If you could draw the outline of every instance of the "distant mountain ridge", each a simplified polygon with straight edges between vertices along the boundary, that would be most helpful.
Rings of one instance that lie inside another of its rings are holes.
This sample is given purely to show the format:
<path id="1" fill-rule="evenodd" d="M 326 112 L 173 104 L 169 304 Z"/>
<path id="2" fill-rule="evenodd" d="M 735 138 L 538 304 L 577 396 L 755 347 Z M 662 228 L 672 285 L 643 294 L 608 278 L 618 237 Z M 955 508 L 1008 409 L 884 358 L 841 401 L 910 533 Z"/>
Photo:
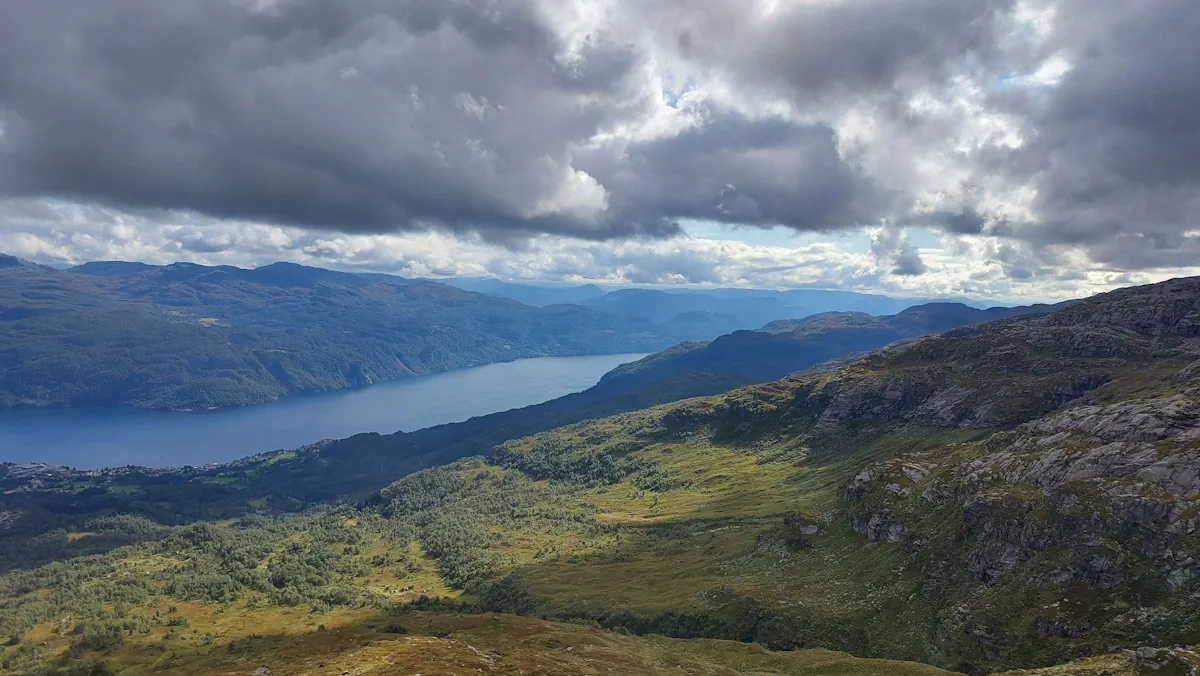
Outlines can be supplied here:
<path id="1" fill-rule="evenodd" d="M 435 279 L 423 279 L 418 281 L 436 281 L 468 290 L 515 299 L 528 304 L 579 303 L 604 303 L 602 296 L 629 291 L 684 297 L 702 297 L 723 301 L 745 299 L 773 299 L 786 307 L 803 309 L 808 315 L 829 311 L 858 311 L 873 314 L 893 314 L 913 305 L 935 302 L 955 302 L 983 309 L 991 305 L 977 301 L 959 298 L 938 298 L 896 297 L 851 291 L 816 289 L 794 289 L 784 290 L 728 287 L 708 288 L 683 287 L 679 288 L 618 287 L 608 289 L 592 284 L 575 286 L 503 281 L 490 278 L 451 277 Z M 407 279 L 390 275 L 380 275 L 397 280 Z"/>
<path id="2" fill-rule="evenodd" d="M 792 321 L 811 313 L 797 299 L 875 309 L 905 301 L 848 292 L 723 290 L 695 291 L 628 289 L 606 292 L 597 286 L 542 287 L 489 280 L 451 280 L 459 286 L 390 275 L 343 272 L 282 262 L 251 269 L 183 263 L 152 265 L 138 262 L 96 261 L 63 271 L 2 255 L 0 265 L 0 361 L 0 407 L 110 405 L 168 409 L 203 409 L 267 402 L 290 394 L 334 390 L 468 366 L 529 357 L 653 351 L 681 342 L 705 340 L 779 320 Z M 725 384 L 744 381 L 745 373 L 716 379 Z M 532 306 L 507 296 L 525 297 Z M 463 290 L 469 285 L 489 293 Z"/>
<path id="3" fill-rule="evenodd" d="M 47 406 L 130 406 L 161 409 L 198 409 L 259 403 L 296 393 L 331 390 L 469 366 L 528 357 L 615 353 L 656 349 L 695 334 L 688 324 L 655 326 L 645 319 L 597 312 L 571 304 L 537 308 L 436 283 L 390 284 L 351 274 L 281 262 L 253 269 L 183 263 L 161 266 L 116 262 L 90 263 L 66 272 L 5 256 L 0 267 L 0 407 Z"/>
<path id="4" fill-rule="evenodd" d="M 910 307 L 894 315 L 874 316 L 861 312 L 827 312 L 800 319 L 771 321 L 757 331 L 739 331 L 705 342 L 684 343 L 615 369 L 603 377 L 601 385 L 624 381 L 628 384 L 647 383 L 683 373 L 713 375 L 749 384 L 777 379 L 825 361 L 879 348 L 899 340 L 937 333 L 964 325 L 1029 314 L 1045 313 L 1064 305 L 1039 305 L 1016 307 L 996 307 L 982 310 L 957 303 L 938 302 Z"/>
<path id="5" fill-rule="evenodd" d="M 555 286 L 508 282 L 490 278 L 455 277 L 442 280 L 434 280 L 474 292 L 509 298 L 533 306 L 543 306 L 555 304 L 576 304 L 605 295 L 607 291 L 596 285 L 590 284 L 571 286 Z"/>
<path id="6" fill-rule="evenodd" d="M 410 283 L 414 281 L 434 281 L 481 293 L 513 299 L 530 305 L 569 304 L 599 305 L 649 316 L 646 311 L 629 301 L 638 298 L 653 298 L 659 307 L 652 307 L 651 312 L 660 316 L 687 311 L 706 298 L 712 304 L 701 309 L 719 314 L 728 314 L 729 301 L 748 300 L 752 303 L 773 303 L 791 316 L 802 316 L 831 311 L 857 311 L 875 315 L 893 314 L 912 306 L 934 302 L 959 303 L 981 309 L 993 306 L 979 301 L 962 298 L 933 298 L 897 297 L 851 291 L 816 289 L 794 289 L 784 290 L 724 287 L 712 288 L 693 288 L 603 287 L 593 284 L 575 286 L 506 281 L 491 278 L 457 277 L 412 279 L 377 273 L 361 273 L 365 276 L 376 277 L 398 283 Z M 747 319 L 740 328 L 755 328 L 779 316 L 761 317 Z M 664 311 L 661 306 L 674 304 L 674 309 Z"/>

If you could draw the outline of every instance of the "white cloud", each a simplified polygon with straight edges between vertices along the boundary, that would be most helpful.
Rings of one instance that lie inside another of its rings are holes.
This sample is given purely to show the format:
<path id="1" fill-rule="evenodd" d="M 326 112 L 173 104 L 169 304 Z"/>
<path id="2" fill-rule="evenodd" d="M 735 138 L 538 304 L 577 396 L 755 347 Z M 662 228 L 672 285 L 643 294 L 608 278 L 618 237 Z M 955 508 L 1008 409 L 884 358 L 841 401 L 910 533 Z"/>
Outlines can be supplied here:
<path id="1" fill-rule="evenodd" d="M 874 229 L 862 233 L 874 243 L 867 251 L 858 237 L 809 235 L 789 241 L 783 237 L 757 244 L 737 239 L 738 231 L 703 229 L 704 236 L 686 234 L 671 238 L 600 242 L 540 235 L 509 249 L 476 236 L 434 231 L 367 235 L 319 232 L 257 223 L 139 217 L 41 202 L 7 203 L 0 206 L 27 214 L 22 223 L 0 224 L 0 251 L 46 263 L 64 265 L 94 260 L 139 260 L 160 264 L 181 261 L 250 267 L 281 260 L 346 270 L 387 272 L 412 277 L 482 276 L 518 281 L 671 286 L 773 288 L 830 288 L 929 297 L 965 296 L 1000 301 L 1062 300 L 1135 283 L 1148 283 L 1175 276 L 1200 273 L 1200 269 L 1177 268 L 1145 273 L 1120 273 L 1089 262 L 1085 252 L 1069 248 L 1035 251 L 994 236 L 946 235 L 935 245 L 923 234 L 919 248 L 903 232 Z M 915 256 L 925 268 L 923 274 L 900 274 L 904 255 Z"/>
<path id="2" fill-rule="evenodd" d="M 448 3 L 431 0 L 235 2 L 128 0 L 111 6 L 76 0 L 64 3 L 0 2 L 0 79 L 8 83 L 0 103 L 0 196 L 0 248 L 41 260 L 124 258 L 163 262 L 180 259 L 251 264 L 283 259 L 327 265 L 385 268 L 416 275 L 466 274 L 620 283 L 790 286 L 808 284 L 923 294 L 1054 298 L 1187 272 L 1200 255 L 1195 216 L 1200 210 L 1197 50 L 1200 4 L 1187 0 L 1099 3 L 1088 0 L 715 0 L 699 3 L 611 0 Z M 696 220 L 724 230 L 706 237 L 677 234 Z M 904 228 L 946 233 L 939 246 L 904 235 Z M 778 227 L 805 234 L 791 243 L 769 236 Z M 167 39 L 179 25 L 193 28 L 190 40 Z M 55 38 L 65 32 L 80 36 L 75 48 Z M 132 20 L 143 30 L 118 30 Z"/>

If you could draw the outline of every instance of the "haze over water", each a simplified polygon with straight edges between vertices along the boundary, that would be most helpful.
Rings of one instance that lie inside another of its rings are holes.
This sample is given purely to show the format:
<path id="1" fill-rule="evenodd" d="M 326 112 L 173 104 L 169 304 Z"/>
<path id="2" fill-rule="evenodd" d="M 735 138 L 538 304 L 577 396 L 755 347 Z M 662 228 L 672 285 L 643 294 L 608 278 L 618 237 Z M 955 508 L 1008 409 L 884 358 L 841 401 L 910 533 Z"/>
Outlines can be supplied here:
<path id="1" fill-rule="evenodd" d="M 527 359 L 466 369 L 376 385 L 360 389 L 287 398 L 273 403 L 209 412 L 161 412 L 119 408 L 96 408 L 0 411 L 0 462 L 45 462 L 85 468 L 131 465 L 162 467 L 226 462 L 265 451 L 294 448 L 327 438 L 340 438 L 363 432 L 410 431 L 546 401 L 590 387 L 615 366 L 641 357 L 640 353 L 592 356 Z"/>

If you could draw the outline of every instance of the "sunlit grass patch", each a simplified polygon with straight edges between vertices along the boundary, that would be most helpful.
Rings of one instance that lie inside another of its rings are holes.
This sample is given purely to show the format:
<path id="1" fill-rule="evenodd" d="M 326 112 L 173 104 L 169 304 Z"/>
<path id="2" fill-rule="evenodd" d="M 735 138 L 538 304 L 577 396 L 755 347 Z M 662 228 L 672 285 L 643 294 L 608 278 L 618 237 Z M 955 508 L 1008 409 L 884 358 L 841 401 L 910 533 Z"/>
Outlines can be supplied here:
<path id="1" fill-rule="evenodd" d="M 299 455 L 295 452 L 289 451 L 287 452 L 278 453 L 273 455 L 262 463 L 262 466 L 270 466 L 282 462 L 287 462 L 295 459 Z"/>

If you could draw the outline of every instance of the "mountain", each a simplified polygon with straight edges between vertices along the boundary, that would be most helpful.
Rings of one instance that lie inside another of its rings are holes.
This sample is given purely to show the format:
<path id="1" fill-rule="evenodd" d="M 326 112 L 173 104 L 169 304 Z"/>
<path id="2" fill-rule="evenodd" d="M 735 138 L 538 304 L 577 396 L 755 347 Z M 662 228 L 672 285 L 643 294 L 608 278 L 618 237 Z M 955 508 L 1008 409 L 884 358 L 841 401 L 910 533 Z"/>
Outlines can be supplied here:
<path id="1" fill-rule="evenodd" d="M 206 487 L 206 515 L 211 518 L 235 516 L 243 512 L 247 500 L 264 500 L 274 508 L 281 509 L 350 496 L 357 498 L 384 485 L 390 478 L 471 455 L 506 441 L 573 423 L 694 397 L 718 394 L 752 382 L 764 382 L 801 368 L 799 362 L 774 362 L 773 353 L 751 352 L 771 367 L 754 370 L 712 369 L 687 370 L 642 368 L 627 374 L 623 365 L 589 389 L 538 404 L 420 430 L 383 435 L 372 433 L 312 445 L 291 462 L 256 468 L 235 491 L 216 486 Z M 810 344 L 820 346 L 822 358 L 847 356 L 860 347 L 838 332 L 838 322 L 806 322 Z M 189 493 L 176 483 L 166 486 L 155 501 L 179 512 L 184 509 L 176 504 L 176 495 L 189 502 Z M 645 360 L 650 364 L 705 344 L 683 343 Z M 957 314 L 960 319 L 989 319 L 997 314 L 968 309 Z M 102 495 L 96 505 L 82 499 L 76 508 L 86 511 L 107 508 Z M 804 350 L 798 350 L 792 359 L 811 359 Z M 909 317 L 925 316 L 932 312 L 914 310 Z M 826 340 L 821 339 L 821 328 L 831 330 Z M 914 320 L 910 326 L 929 327 Z M 363 473 L 364 466 L 373 468 L 372 473 Z M 934 316 L 951 314 L 944 311 Z"/>
<path id="2" fill-rule="evenodd" d="M 107 277 L 120 277 L 137 275 L 152 270 L 155 266 L 139 262 L 117 261 L 95 261 L 85 263 L 69 269 L 75 272 L 96 276 Z"/>
<path id="3" fill-rule="evenodd" d="M 688 342 L 621 366 L 604 376 L 601 384 L 613 384 L 621 380 L 629 384 L 650 383 L 680 373 L 713 374 L 745 384 L 773 380 L 826 361 L 877 348 L 899 340 L 936 333 L 967 324 L 990 321 L 1002 318 L 1050 311 L 1054 306 L 1039 305 L 1010 308 L 997 307 L 981 310 L 957 303 L 930 303 L 911 307 L 894 315 L 874 316 L 860 312 L 830 312 L 799 319 L 771 321 L 757 331 L 738 331 L 709 342 Z"/>
<path id="4" fill-rule="evenodd" d="M 739 328 L 757 327 L 773 320 L 833 311 L 863 312 L 874 315 L 894 314 L 914 305 L 929 303 L 930 299 L 893 297 L 845 291 L 810 289 L 781 290 L 729 288 L 673 290 L 629 288 L 606 291 L 597 285 L 557 286 L 507 282 L 490 278 L 457 277 L 423 281 L 437 281 L 471 291 L 517 300 L 529 305 L 540 306 L 555 304 L 584 304 L 637 314 L 659 321 L 665 321 L 682 312 L 700 311 L 739 317 Z M 942 302 L 955 302 L 982 309 L 988 305 L 965 299 L 942 299 Z M 405 279 L 390 275 L 368 275 L 404 283 Z M 737 312 L 731 311 L 736 305 L 733 301 L 751 304 Z"/>
<path id="5" fill-rule="evenodd" d="M 456 277 L 439 280 L 443 283 L 466 290 L 514 300 L 529 305 L 537 307 L 558 304 L 577 304 L 603 296 L 606 292 L 598 286 L 591 284 L 572 286 L 556 286 L 516 283 L 487 278 Z"/>
<path id="6" fill-rule="evenodd" d="M 356 499 L 385 485 L 392 478 L 468 456 L 513 439 L 583 421 L 695 397 L 719 394 L 753 382 L 761 382 L 792 373 L 814 360 L 804 345 L 819 345 L 821 360 L 851 355 L 861 347 L 840 332 L 841 322 L 801 320 L 808 329 L 805 343 L 790 358 L 804 361 L 774 361 L 776 352 L 749 352 L 769 367 L 755 369 L 711 368 L 688 371 L 677 368 L 652 368 L 657 359 L 672 365 L 672 357 L 705 347 L 705 343 L 685 342 L 643 360 L 632 373 L 620 366 L 587 390 L 534 405 L 420 430 L 383 435 L 372 433 L 315 444 L 299 452 L 291 462 L 261 466 L 253 462 L 236 490 L 219 485 L 205 486 L 205 509 L 193 512 L 193 498 L 183 478 L 158 474 L 155 503 L 168 513 L 189 514 L 189 518 L 225 518 L 243 514 L 247 499 L 280 510 L 349 496 Z M 114 508 L 107 496 L 86 494 L 72 509 L 87 512 Z M 968 309 L 952 314 L 960 319 L 988 320 L 1008 310 L 985 312 Z M 916 309 L 906 315 L 914 321 L 906 326 L 930 329 L 915 317 L 950 315 L 944 310 L 939 313 Z M 846 312 L 849 319 L 862 318 Z M 823 339 L 821 330 L 830 331 Z M 885 325 L 890 318 L 879 319 Z"/>
<path id="7" fill-rule="evenodd" d="M 1045 313 L 1010 317 L 907 340 L 827 369 L 548 430 L 404 476 L 359 501 L 316 504 L 295 499 L 289 466 L 335 471 L 353 440 L 257 457 L 222 467 L 173 471 L 128 469 L 82 472 L 43 466 L 0 466 L 0 634 L 12 636 L 1 657 L 6 674 L 105 673 L 100 669 L 181 673 L 418 673 L 591 673 L 984 674 L 1024 668 L 1044 676 L 1188 674 L 1200 667 L 1200 586 L 1200 277 L 1107 293 Z M 383 455 L 354 462 L 363 483 L 389 473 Z M 244 513 L 228 519 L 206 513 L 241 496 Z M 252 491 L 262 477 L 275 477 L 270 496 Z"/>
<path id="8" fill-rule="evenodd" d="M 410 474 L 353 503 L 293 504 L 289 516 L 272 509 L 290 500 L 289 466 L 336 467 L 352 446 L 328 444 L 200 470 L 72 472 L 63 468 L 7 465 L 0 468 L 0 633 L 12 637 L 2 656 L 5 672 L 29 674 L 83 667 L 185 673 L 417 672 L 636 673 L 988 673 L 1021 668 L 1045 675 L 1188 674 L 1200 665 L 1194 645 L 1200 634 L 1200 319 L 1200 277 L 1112 292 L 1046 313 L 1011 317 L 901 342 L 829 369 L 557 428 Z M 239 495 L 252 514 L 232 519 L 204 515 L 227 495 Z M 362 455 L 356 462 L 362 481 L 388 472 Z M 269 497 L 249 491 L 263 475 L 277 479 Z"/>
<path id="9" fill-rule="evenodd" d="M 765 297 L 776 298 L 790 306 L 803 307 L 811 314 L 835 311 L 845 311 L 862 312 L 874 315 L 895 314 L 911 306 L 930 302 L 930 299 L 892 297 L 854 292 L 816 289 L 764 290 L 726 288 L 708 290 L 701 292 L 723 299 L 739 299 L 749 297 Z M 943 299 L 970 305 L 973 303 L 958 299 Z M 765 321 L 754 325 L 760 327 Z"/>
<path id="10" fill-rule="evenodd" d="M 698 312 L 705 312 L 734 318 L 737 324 L 730 329 L 756 327 L 773 320 L 800 317 L 811 314 L 807 309 L 768 294 L 749 294 L 734 298 L 729 298 L 702 292 L 671 292 L 648 289 L 621 289 L 596 298 L 583 301 L 582 305 L 602 311 L 643 317 L 655 323 L 667 322 L 682 314 Z"/>
<path id="11" fill-rule="evenodd" d="M 1200 541 L 1195 537 L 1200 506 L 1200 278 L 1105 294 L 1050 313 L 974 325 L 876 352 L 836 369 L 562 428 L 499 446 L 489 457 L 415 474 L 382 491 L 375 505 L 388 517 L 433 524 L 417 538 L 431 551 L 454 552 L 437 563 L 444 580 L 483 592 L 486 607 L 579 620 L 638 633 L 752 639 L 772 648 L 826 647 L 859 655 L 923 661 L 969 673 L 1048 665 L 1122 649 L 1144 662 L 1126 673 L 1189 673 L 1195 654 L 1137 648 L 1195 643 L 1200 632 Z M 1158 659 L 1177 671 L 1150 671 Z"/>
<path id="12" fill-rule="evenodd" d="M 682 291 L 670 291 L 647 289 L 622 289 L 580 302 L 588 307 L 642 316 L 656 322 L 663 322 L 681 313 L 700 311 L 736 317 L 739 329 L 757 328 L 774 321 L 793 320 L 828 312 L 855 312 L 870 315 L 896 314 L 916 305 L 955 305 L 979 309 L 974 302 L 931 302 L 927 299 L 897 298 L 852 292 L 804 289 L 780 291 L 773 290 L 720 288 Z M 996 307 L 993 318 L 1004 316 Z"/>
<path id="13" fill-rule="evenodd" d="M 694 335 L 713 335 L 714 328 L 679 323 L 654 326 L 645 319 L 596 312 L 570 305 L 536 308 L 435 283 L 392 284 L 339 272 L 280 262 L 254 269 L 181 263 L 159 267 L 117 262 L 92 263 L 64 272 L 6 256 L 0 276 L 0 407 L 105 405 L 171 409 L 196 409 L 258 403 L 297 393 L 332 390 L 450 369 L 534 356 L 595 354 L 655 349 Z"/>
<path id="14" fill-rule="evenodd" d="M 204 409 L 266 402 L 297 393 L 327 391 L 468 366 L 527 357 L 655 350 L 681 341 L 709 339 L 772 320 L 804 316 L 808 311 L 785 300 L 782 292 L 744 293 L 738 290 L 685 293 L 630 289 L 605 294 L 597 287 L 554 288 L 507 284 L 493 280 L 455 280 L 498 295 L 481 294 L 438 283 L 386 275 L 345 273 L 281 262 L 252 269 L 182 263 L 160 266 L 118 261 L 91 262 L 63 271 L 5 256 L 0 266 L 0 318 L 7 330 L 0 334 L 0 407 L 61 406 L 130 406 L 159 409 Z M 875 302 L 882 298 L 860 294 L 804 291 L 843 302 Z M 528 299 L 536 308 L 503 297 L 500 291 Z"/>

